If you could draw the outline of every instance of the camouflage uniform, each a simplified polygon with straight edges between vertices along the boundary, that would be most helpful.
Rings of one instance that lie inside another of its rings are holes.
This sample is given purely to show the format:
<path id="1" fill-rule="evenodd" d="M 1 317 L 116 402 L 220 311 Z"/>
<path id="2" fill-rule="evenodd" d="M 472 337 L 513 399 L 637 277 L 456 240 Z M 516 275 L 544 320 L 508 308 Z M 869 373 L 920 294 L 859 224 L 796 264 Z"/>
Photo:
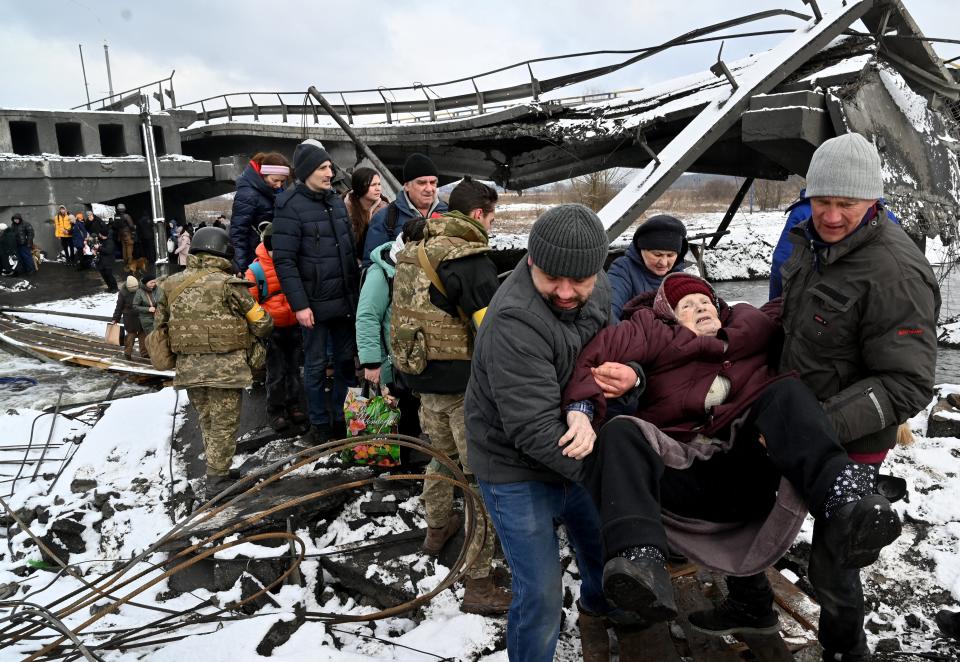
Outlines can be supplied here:
<path id="1" fill-rule="evenodd" d="M 158 297 L 155 319 L 156 326 L 168 324 L 171 349 L 177 356 L 174 388 L 186 388 L 191 401 L 198 412 L 207 459 L 207 473 L 224 476 L 228 474 L 235 447 L 242 389 L 252 383 L 252 376 L 246 357 L 253 346 L 253 337 L 264 338 L 272 331 L 273 321 L 248 292 L 249 283 L 231 275 L 232 265 L 228 259 L 203 253 L 188 256 L 187 270 L 163 280 L 161 284 L 165 296 Z M 171 302 L 171 297 L 186 280 L 199 277 L 186 287 Z"/>
<path id="2" fill-rule="evenodd" d="M 432 304 L 430 296 L 431 280 L 419 263 L 418 244 L 411 243 L 398 255 L 391 312 L 391 348 L 396 368 L 403 373 L 420 375 L 429 372 L 429 362 L 448 361 L 469 362 L 472 356 L 474 327 L 483 317 L 474 315 L 473 324 L 465 313 L 454 316 Z M 464 415 L 464 393 L 429 393 L 420 388 L 420 419 L 423 430 L 429 435 L 432 446 L 459 463 L 477 497 L 479 491 L 468 463 Z M 457 212 L 449 212 L 438 218 L 430 219 L 426 229 L 424 251 L 435 271 L 443 262 L 489 252 L 487 234 L 477 222 Z M 427 479 L 422 494 L 428 527 L 441 528 L 447 524 L 453 509 L 453 487 L 446 482 Z M 490 573 L 496 534 L 488 518 L 482 547 L 478 536 L 471 541 L 469 554 L 474 554 L 479 547 L 479 554 L 467 574 L 472 579 L 486 578 Z M 427 466 L 426 475 L 451 475 L 443 465 L 434 460 Z"/>

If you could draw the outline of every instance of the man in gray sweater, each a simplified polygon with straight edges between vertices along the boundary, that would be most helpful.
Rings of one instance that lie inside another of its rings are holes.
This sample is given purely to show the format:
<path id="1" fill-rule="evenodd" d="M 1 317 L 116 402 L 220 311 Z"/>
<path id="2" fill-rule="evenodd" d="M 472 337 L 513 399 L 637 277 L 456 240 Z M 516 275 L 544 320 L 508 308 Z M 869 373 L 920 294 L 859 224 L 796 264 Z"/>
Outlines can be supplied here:
<path id="1" fill-rule="evenodd" d="M 609 242 L 597 215 L 583 205 L 562 205 L 546 212 L 536 221 L 529 236 L 528 259 L 517 266 L 492 299 L 476 339 L 471 375 L 466 394 L 465 413 L 470 462 L 513 575 L 513 599 L 508 618 L 507 646 L 510 660 L 552 661 L 560 628 L 563 591 L 556 524 L 563 523 L 575 552 L 581 577 L 579 606 L 582 634 L 585 621 L 595 625 L 592 640 L 583 633 L 584 659 L 590 659 L 587 648 L 592 645 L 607 646 L 603 616 L 609 611 L 602 592 L 602 555 L 598 513 L 588 493 L 579 483 L 584 474 L 584 459 L 592 451 L 595 435 L 585 417 L 570 416 L 561 410 L 561 393 L 582 347 L 608 322 L 612 294 L 603 269 Z M 608 377 L 620 394 L 635 386 L 638 374 L 628 366 L 615 366 Z"/>

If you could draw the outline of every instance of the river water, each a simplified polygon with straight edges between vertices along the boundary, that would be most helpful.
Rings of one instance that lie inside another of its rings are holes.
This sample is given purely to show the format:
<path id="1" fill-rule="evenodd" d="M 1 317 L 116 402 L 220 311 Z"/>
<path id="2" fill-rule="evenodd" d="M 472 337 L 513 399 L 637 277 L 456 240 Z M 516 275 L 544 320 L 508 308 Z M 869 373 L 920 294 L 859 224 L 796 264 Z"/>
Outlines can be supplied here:
<path id="1" fill-rule="evenodd" d="M 98 370 L 46 363 L 9 354 L 0 348 L 0 377 L 27 377 L 37 380 L 38 384 L 34 386 L 0 384 L 0 407 L 7 409 L 29 408 L 36 409 L 55 405 L 62 389 L 62 405 L 85 402 L 105 397 L 118 378 Z M 718 293 L 727 301 L 746 301 L 758 306 L 766 302 L 768 294 L 768 281 L 729 281 L 716 283 Z M 935 383 L 960 384 L 960 349 L 948 349 L 940 347 Z M 943 303 L 941 318 L 960 314 L 960 274 L 955 273 L 944 282 L 941 291 Z M 150 389 L 122 381 L 116 390 L 116 395 L 144 392 Z"/>

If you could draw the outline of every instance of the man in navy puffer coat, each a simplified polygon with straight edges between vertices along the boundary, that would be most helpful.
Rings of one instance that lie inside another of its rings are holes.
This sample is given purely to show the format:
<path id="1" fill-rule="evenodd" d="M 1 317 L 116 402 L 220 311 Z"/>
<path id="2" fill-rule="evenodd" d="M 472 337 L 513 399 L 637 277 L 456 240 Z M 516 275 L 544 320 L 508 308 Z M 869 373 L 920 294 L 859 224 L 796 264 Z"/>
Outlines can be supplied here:
<path id="1" fill-rule="evenodd" d="M 345 436 L 342 406 L 349 384 L 353 383 L 355 345 L 354 319 L 358 297 L 359 273 L 352 227 L 343 201 L 332 189 L 333 164 L 320 142 L 310 139 L 299 144 L 294 153 L 294 172 L 298 181 L 295 187 L 284 192 L 276 200 L 273 225 L 273 258 L 282 289 L 302 328 L 304 357 L 304 384 L 312 427 L 309 442 L 316 443 Z M 328 397 L 325 393 L 328 337 L 332 340 L 334 377 L 332 392 Z"/>
<path id="2" fill-rule="evenodd" d="M 256 168 L 252 160 L 235 182 L 237 188 L 233 203 L 229 232 L 231 244 L 234 248 L 234 267 L 236 273 L 244 273 L 251 262 L 256 259 L 255 250 L 260 241 L 257 226 L 263 221 L 268 221 L 272 219 L 276 192 L 263 178 Z"/>

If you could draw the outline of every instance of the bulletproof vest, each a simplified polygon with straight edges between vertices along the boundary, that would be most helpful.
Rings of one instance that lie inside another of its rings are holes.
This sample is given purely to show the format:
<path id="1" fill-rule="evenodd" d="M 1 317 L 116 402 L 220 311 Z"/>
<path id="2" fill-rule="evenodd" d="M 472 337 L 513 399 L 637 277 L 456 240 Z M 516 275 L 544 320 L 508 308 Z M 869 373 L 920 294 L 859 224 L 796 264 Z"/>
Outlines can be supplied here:
<path id="1" fill-rule="evenodd" d="M 170 316 L 168 327 L 171 350 L 177 354 L 219 354 L 248 348 L 252 339 L 246 320 L 237 316 L 228 307 L 226 294 L 230 275 L 218 270 L 209 272 L 187 287 L 173 300 L 169 302 Z M 162 286 L 169 299 L 183 278 L 173 277 L 164 281 Z M 189 277 L 190 270 L 180 275 Z"/>
<path id="2" fill-rule="evenodd" d="M 471 360 L 473 348 L 473 331 L 469 320 L 463 315 L 455 316 L 434 305 L 430 299 L 431 278 L 421 266 L 418 256 L 420 242 L 410 242 L 398 255 L 393 287 L 390 344 L 395 366 L 402 372 L 410 374 L 421 374 L 430 360 Z M 486 233 L 477 222 L 455 211 L 429 220 L 426 225 L 423 243 L 428 260 L 435 272 L 443 262 L 490 251 Z"/>

